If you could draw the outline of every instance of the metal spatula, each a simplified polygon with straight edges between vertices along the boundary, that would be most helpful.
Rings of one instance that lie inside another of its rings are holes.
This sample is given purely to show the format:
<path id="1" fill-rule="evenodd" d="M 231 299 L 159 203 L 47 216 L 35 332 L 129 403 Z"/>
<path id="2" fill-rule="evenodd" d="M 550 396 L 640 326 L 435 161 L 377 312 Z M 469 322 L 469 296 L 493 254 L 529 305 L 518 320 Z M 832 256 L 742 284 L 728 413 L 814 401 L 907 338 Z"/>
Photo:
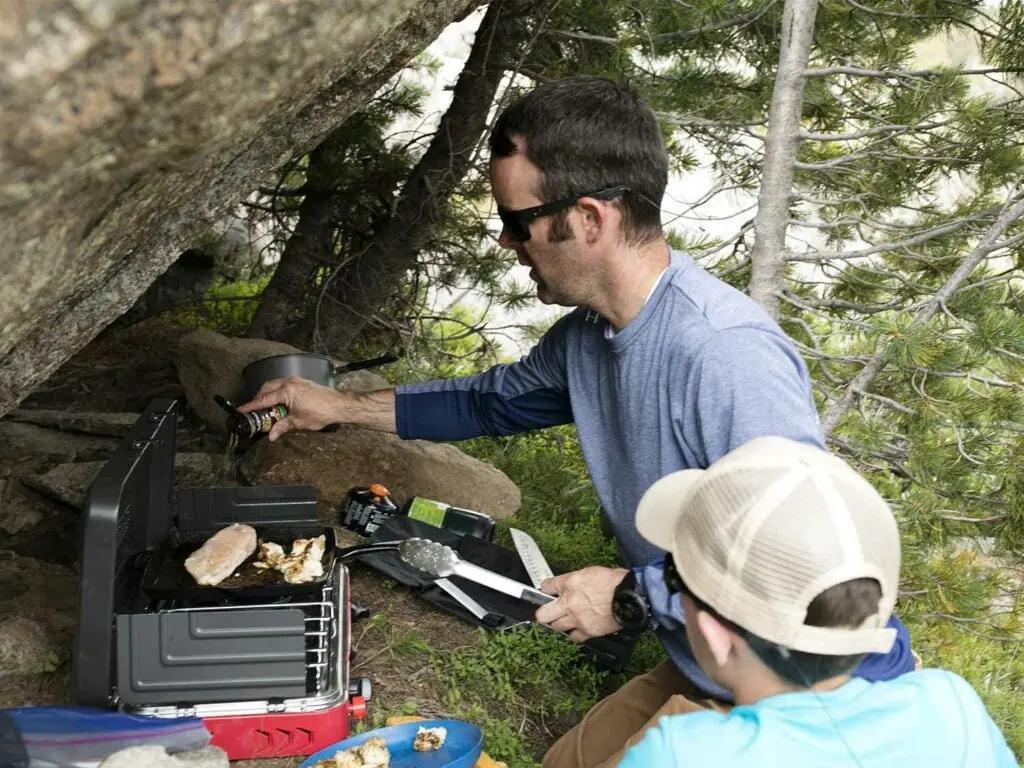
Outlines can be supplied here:
<path id="1" fill-rule="evenodd" d="M 555 597 L 509 578 L 462 560 L 450 547 L 427 539 L 409 538 L 398 544 L 398 554 L 402 561 L 411 566 L 439 578 L 459 576 L 487 587 L 537 605 L 542 605 L 552 601 Z"/>

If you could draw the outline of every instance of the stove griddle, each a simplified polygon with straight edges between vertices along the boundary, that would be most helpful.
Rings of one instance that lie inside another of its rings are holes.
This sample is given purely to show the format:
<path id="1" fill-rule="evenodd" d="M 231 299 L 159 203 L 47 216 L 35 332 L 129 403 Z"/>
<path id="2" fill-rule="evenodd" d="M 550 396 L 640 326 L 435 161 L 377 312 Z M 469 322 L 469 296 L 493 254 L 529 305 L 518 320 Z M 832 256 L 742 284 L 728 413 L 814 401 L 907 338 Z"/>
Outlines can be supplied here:
<path id="1" fill-rule="evenodd" d="M 259 549 L 242 563 L 231 576 L 215 586 L 199 585 L 185 567 L 185 560 L 218 531 L 198 531 L 184 533 L 175 529 L 166 536 L 150 559 L 142 578 L 142 588 L 151 598 L 159 600 L 182 600 L 196 603 L 211 602 L 248 602 L 307 595 L 319 593 L 333 566 L 336 549 L 336 543 L 333 528 L 315 526 L 266 527 L 254 526 L 259 541 L 278 543 L 289 553 L 294 539 L 325 536 L 325 551 L 322 561 L 324 575 L 314 581 L 302 584 L 289 584 L 284 579 L 284 575 L 277 570 L 256 568 L 253 564 L 257 559 Z"/>

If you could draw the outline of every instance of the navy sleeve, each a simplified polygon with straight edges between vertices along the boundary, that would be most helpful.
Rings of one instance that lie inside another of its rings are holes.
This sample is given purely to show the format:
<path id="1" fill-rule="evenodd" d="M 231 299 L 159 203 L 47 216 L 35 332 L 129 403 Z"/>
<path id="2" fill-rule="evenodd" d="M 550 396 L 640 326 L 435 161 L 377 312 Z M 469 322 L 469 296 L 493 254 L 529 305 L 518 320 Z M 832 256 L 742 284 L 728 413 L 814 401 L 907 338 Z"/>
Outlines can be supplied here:
<path id="1" fill-rule="evenodd" d="M 565 347 L 567 330 L 572 318 L 572 313 L 556 322 L 523 359 L 515 363 L 499 365 L 475 376 L 396 386 L 396 423 L 399 436 L 406 439 L 457 440 L 487 435 L 496 436 L 570 423 L 574 420 L 568 390 Z"/>

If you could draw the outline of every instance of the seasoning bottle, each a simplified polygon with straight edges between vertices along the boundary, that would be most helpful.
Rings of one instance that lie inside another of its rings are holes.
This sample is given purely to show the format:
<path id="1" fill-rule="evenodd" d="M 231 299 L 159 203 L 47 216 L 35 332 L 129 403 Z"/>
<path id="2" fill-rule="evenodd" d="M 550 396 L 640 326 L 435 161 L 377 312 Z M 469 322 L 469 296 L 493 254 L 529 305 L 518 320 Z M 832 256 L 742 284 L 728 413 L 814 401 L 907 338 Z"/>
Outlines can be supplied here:
<path id="1" fill-rule="evenodd" d="M 240 412 L 232 403 L 219 395 L 214 395 L 214 401 L 229 415 L 225 421 L 225 427 L 229 433 L 242 438 L 252 438 L 262 434 L 269 433 L 274 424 L 287 416 L 288 412 L 285 406 L 279 404 L 267 409 L 244 413 Z"/>
<path id="2" fill-rule="evenodd" d="M 368 538 L 386 521 L 398 514 L 398 507 L 391 499 L 389 490 L 378 482 L 366 487 L 358 487 L 350 489 L 343 503 L 341 514 L 341 522 L 344 527 Z"/>
<path id="3" fill-rule="evenodd" d="M 445 503 L 420 497 L 412 497 L 402 508 L 401 514 L 420 521 L 461 535 L 472 536 L 487 541 L 493 541 L 495 526 L 493 518 L 483 513 L 456 507 Z"/>

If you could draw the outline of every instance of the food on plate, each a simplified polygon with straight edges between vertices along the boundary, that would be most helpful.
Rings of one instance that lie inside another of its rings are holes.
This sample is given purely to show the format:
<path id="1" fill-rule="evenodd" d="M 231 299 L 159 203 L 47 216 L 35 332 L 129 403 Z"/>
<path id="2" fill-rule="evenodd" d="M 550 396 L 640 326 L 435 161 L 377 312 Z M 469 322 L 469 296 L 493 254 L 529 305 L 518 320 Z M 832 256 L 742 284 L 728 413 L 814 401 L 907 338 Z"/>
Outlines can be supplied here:
<path id="1" fill-rule="evenodd" d="M 371 737 L 361 745 L 337 752 L 333 758 L 318 761 L 312 768 L 389 768 L 390 762 L 390 754 L 385 740 L 380 737 Z"/>
<path id="2" fill-rule="evenodd" d="M 390 756 L 385 739 L 378 737 L 371 737 L 358 749 L 364 766 L 386 768 L 389 764 Z"/>
<path id="3" fill-rule="evenodd" d="M 255 529 L 250 526 L 242 524 L 234 524 L 217 532 L 185 560 L 185 568 L 198 584 L 210 586 L 218 585 L 227 578 L 256 550 L 257 538 Z"/>
<path id="4" fill-rule="evenodd" d="M 260 542 L 258 559 L 252 564 L 257 568 L 277 570 L 282 573 L 286 582 L 293 584 L 309 583 L 322 576 L 324 572 L 322 562 L 326 547 L 326 535 L 322 535 L 313 539 L 298 538 L 292 544 L 291 553 L 286 556 L 283 547 L 273 542 Z"/>
<path id="5" fill-rule="evenodd" d="M 326 763 L 332 768 L 363 768 L 364 764 L 361 758 L 357 752 L 349 750 L 337 754 L 332 762 Z"/>
<path id="6" fill-rule="evenodd" d="M 444 744 L 446 737 L 446 728 L 442 727 L 425 728 L 421 726 L 418 730 L 413 745 L 414 751 L 431 751 L 439 749 Z"/>

